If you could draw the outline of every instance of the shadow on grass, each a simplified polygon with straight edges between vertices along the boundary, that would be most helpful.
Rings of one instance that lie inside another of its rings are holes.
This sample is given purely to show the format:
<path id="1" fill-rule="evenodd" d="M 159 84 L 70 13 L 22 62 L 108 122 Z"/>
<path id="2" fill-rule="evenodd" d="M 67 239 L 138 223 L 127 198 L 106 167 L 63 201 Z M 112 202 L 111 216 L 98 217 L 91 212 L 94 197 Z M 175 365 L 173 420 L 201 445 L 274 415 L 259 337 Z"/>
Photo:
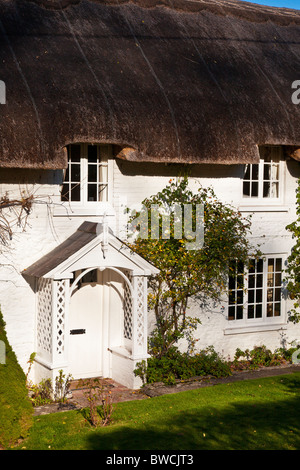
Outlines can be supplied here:
<path id="1" fill-rule="evenodd" d="M 212 406 L 186 411 L 178 412 L 162 422 L 153 419 L 135 424 L 106 428 L 106 432 L 89 435 L 86 449 L 125 450 L 195 450 L 199 449 L 208 450 L 274 450 L 278 449 L 295 450 L 300 450 L 300 404 L 299 397 L 295 399 L 295 392 L 299 390 L 299 379 L 294 381 L 287 381 L 286 400 L 259 402 L 251 399 L 247 404 L 238 401 L 229 403 L 225 408 L 220 409 Z"/>

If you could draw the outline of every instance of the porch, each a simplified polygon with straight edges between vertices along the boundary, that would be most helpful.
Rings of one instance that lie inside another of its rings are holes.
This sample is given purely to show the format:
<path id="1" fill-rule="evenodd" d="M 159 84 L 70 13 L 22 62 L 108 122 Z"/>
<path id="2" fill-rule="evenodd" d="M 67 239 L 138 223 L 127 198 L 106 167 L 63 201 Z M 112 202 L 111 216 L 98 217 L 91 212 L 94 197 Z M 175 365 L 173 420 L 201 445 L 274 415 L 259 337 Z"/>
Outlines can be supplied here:
<path id="1" fill-rule="evenodd" d="M 37 300 L 35 337 L 36 341 L 35 382 L 39 383 L 43 378 L 50 378 L 54 382 L 60 370 L 76 379 L 101 376 L 110 378 L 131 389 L 138 389 L 141 384 L 140 379 L 136 378 L 133 372 L 138 361 L 147 360 L 147 281 L 149 276 L 158 272 L 155 268 L 133 252 L 110 232 L 106 225 L 94 223 L 84 222 L 72 236 L 23 272 L 23 276 L 35 277 L 35 291 Z"/>

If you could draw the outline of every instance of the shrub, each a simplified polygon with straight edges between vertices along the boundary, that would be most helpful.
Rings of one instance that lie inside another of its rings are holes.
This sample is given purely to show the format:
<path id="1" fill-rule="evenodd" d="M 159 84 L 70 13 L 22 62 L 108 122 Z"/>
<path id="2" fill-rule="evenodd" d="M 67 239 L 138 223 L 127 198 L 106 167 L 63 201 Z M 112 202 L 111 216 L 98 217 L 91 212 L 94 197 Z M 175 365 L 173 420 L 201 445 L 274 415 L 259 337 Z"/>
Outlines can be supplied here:
<path id="1" fill-rule="evenodd" d="M 113 407 L 111 392 L 107 390 L 102 379 L 97 378 L 92 379 L 87 379 L 85 380 L 81 379 L 78 384 L 78 388 L 84 388 L 84 395 L 88 402 L 88 408 L 82 410 L 83 416 L 89 421 L 91 425 L 97 427 L 101 425 L 104 426 L 109 425 L 112 421 L 112 414 L 114 410 L 114 405 Z M 98 406 L 99 401 L 101 402 L 101 406 Z"/>
<path id="2" fill-rule="evenodd" d="M 168 350 L 167 354 L 160 358 L 154 357 L 149 358 L 147 362 L 143 361 L 137 364 L 135 371 L 135 375 L 141 377 L 144 383 L 163 382 L 170 385 L 175 384 L 177 380 L 186 380 L 192 377 L 199 376 L 205 376 L 210 375 L 216 377 L 225 377 L 231 374 L 230 366 L 218 355 L 212 347 L 208 348 L 193 355 L 182 353 L 174 346 Z"/>
<path id="3" fill-rule="evenodd" d="M 234 359 L 232 366 L 233 369 L 256 369 L 260 367 L 265 367 L 276 366 L 291 361 L 292 355 L 297 349 L 297 347 L 292 347 L 288 349 L 282 348 L 275 349 L 274 353 L 264 345 L 262 346 L 255 346 L 252 350 L 246 349 L 244 351 L 238 348 L 236 351 Z"/>
<path id="4" fill-rule="evenodd" d="M 5 343 L 5 364 L 0 364 L 0 448 L 14 445 L 20 439 L 26 437 L 32 424 L 33 408 L 29 400 L 26 385 L 26 377 L 18 362 L 16 357 L 8 341 L 5 330 L 5 324 L 0 311 L 0 340 Z"/>

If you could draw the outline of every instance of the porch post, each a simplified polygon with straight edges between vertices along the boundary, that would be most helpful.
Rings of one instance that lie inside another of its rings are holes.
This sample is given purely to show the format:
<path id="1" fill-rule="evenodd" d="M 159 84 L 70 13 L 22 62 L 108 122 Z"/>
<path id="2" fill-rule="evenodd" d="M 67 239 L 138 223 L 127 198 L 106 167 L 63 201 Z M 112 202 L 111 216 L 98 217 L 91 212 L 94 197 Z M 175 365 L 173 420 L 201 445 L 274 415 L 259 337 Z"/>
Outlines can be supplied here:
<path id="1" fill-rule="evenodd" d="M 52 342 L 53 340 L 52 349 L 52 365 L 53 369 L 63 368 L 67 366 L 68 337 L 69 339 L 68 330 L 69 306 L 69 279 L 61 279 L 59 280 L 53 280 L 52 295 Z"/>
<path id="2" fill-rule="evenodd" d="M 140 360 L 148 358 L 147 349 L 147 276 L 139 276 L 133 275 L 132 280 L 133 293 L 132 306 L 132 359 L 136 360 Z"/>

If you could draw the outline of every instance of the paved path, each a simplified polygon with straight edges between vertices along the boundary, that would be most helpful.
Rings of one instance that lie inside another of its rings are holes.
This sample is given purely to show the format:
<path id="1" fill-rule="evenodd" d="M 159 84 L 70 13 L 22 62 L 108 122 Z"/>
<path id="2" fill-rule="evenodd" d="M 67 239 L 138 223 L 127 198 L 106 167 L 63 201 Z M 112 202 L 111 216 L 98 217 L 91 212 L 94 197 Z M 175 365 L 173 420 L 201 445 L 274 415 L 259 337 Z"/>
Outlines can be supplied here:
<path id="1" fill-rule="evenodd" d="M 139 390 L 132 390 L 110 379 L 103 379 L 107 391 L 110 395 L 113 403 L 135 400 L 147 399 L 165 394 L 169 394 L 189 390 L 225 383 L 230 383 L 245 380 L 249 380 L 300 372 L 300 364 L 298 365 L 293 365 L 263 368 L 258 370 L 234 372 L 232 376 L 223 378 L 205 377 L 197 377 L 190 380 L 182 382 L 178 381 L 176 385 L 171 386 L 167 386 L 162 383 L 157 383 L 145 386 Z M 35 408 L 35 415 L 47 414 L 55 412 L 64 411 L 74 409 L 79 409 L 88 406 L 88 401 L 86 395 L 87 388 L 78 388 L 78 382 L 74 381 L 71 386 L 72 396 L 66 405 L 53 404 L 40 406 Z"/>

